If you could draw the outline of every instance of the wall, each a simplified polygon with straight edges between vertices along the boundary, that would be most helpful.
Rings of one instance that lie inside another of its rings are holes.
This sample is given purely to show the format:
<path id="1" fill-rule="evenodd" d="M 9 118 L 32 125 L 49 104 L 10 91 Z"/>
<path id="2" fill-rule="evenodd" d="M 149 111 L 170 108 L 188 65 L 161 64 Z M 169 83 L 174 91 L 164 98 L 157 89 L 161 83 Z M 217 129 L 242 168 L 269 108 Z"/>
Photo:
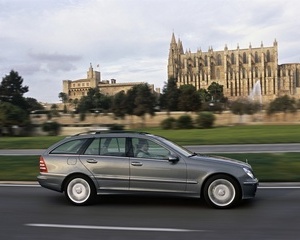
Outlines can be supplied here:
<path id="1" fill-rule="evenodd" d="M 70 114 L 62 114 L 58 117 L 54 117 L 50 120 L 64 124 L 61 135 L 69 135 L 90 130 L 101 130 L 105 126 L 113 124 L 120 124 L 125 125 L 126 129 L 148 127 L 158 127 L 163 120 L 170 116 L 176 118 L 176 119 L 182 115 L 186 114 L 190 115 L 194 120 L 198 115 L 194 113 L 178 112 L 171 112 L 169 115 L 165 112 L 158 112 L 153 117 L 146 115 L 144 125 L 141 118 L 136 116 L 128 116 L 124 119 L 118 119 L 114 118 L 113 114 L 87 114 L 84 121 L 79 121 L 79 115 L 77 114 L 73 116 Z M 259 124 L 300 124 L 300 110 L 294 114 L 290 114 L 278 113 L 268 117 L 264 112 L 258 113 L 254 115 L 245 115 L 241 116 L 235 115 L 228 111 L 226 111 L 221 114 L 215 114 L 216 117 L 215 126 L 229 126 L 241 124 L 252 124 L 250 125 Z M 41 124 L 47 121 L 47 116 L 43 114 L 37 115 L 32 113 L 31 118 L 33 124 Z"/>

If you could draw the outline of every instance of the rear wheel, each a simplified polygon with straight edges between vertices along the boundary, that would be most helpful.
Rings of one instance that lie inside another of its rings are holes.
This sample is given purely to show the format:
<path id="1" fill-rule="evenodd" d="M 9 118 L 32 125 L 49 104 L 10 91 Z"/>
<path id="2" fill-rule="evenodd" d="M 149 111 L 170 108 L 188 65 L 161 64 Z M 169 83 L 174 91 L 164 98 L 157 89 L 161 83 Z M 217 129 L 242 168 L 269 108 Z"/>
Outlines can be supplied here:
<path id="1" fill-rule="evenodd" d="M 205 184 L 203 191 L 203 195 L 206 202 L 211 206 L 217 208 L 228 208 L 232 207 L 238 203 L 240 201 L 241 197 L 241 193 L 238 184 L 232 177 L 225 175 L 221 174 L 223 175 L 216 175 L 210 178 Z"/>
<path id="2" fill-rule="evenodd" d="M 75 176 L 71 178 L 70 178 L 66 184 L 65 187 L 65 194 L 68 200 L 75 205 L 85 205 L 89 204 L 95 199 L 96 193 L 95 188 L 91 180 L 84 176 Z"/>

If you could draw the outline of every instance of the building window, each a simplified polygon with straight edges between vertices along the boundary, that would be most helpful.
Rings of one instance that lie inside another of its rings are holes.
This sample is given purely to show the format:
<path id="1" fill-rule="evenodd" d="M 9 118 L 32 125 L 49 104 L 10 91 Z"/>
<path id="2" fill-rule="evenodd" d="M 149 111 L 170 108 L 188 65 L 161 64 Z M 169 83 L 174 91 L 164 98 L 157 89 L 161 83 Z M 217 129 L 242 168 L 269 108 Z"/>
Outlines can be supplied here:
<path id="1" fill-rule="evenodd" d="M 231 64 L 235 64 L 235 57 L 233 52 L 231 55 Z"/>
<path id="2" fill-rule="evenodd" d="M 217 59 L 217 65 L 220 65 L 218 66 L 222 65 L 222 61 L 221 56 L 222 55 L 218 54 Z"/>
<path id="3" fill-rule="evenodd" d="M 247 56 L 245 52 L 243 54 L 243 63 L 246 64 L 247 62 Z"/>
<path id="4" fill-rule="evenodd" d="M 246 69 L 244 67 L 242 70 L 242 78 L 246 78 Z"/>
<path id="5" fill-rule="evenodd" d="M 219 67 L 216 71 L 216 78 L 219 79 L 220 79 L 220 72 Z"/>
<path id="6" fill-rule="evenodd" d="M 271 51 L 267 50 L 267 62 L 271 62 L 270 52 Z"/>
<path id="7" fill-rule="evenodd" d="M 255 67 L 255 77 L 258 78 L 258 69 L 259 68 Z"/>
<path id="8" fill-rule="evenodd" d="M 255 53 L 255 63 L 258 63 L 259 61 L 258 53 L 256 51 Z"/>
<path id="9" fill-rule="evenodd" d="M 211 79 L 215 79 L 216 78 L 216 74 L 215 76 L 216 73 L 215 70 L 215 66 L 212 62 L 211 67 Z"/>

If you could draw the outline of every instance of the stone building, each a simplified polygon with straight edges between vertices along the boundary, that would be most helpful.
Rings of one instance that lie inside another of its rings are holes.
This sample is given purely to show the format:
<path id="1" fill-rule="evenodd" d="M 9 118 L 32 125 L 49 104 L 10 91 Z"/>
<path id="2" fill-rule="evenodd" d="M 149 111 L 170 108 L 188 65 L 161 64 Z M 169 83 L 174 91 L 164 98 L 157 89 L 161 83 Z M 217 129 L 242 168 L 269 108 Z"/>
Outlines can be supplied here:
<path id="1" fill-rule="evenodd" d="M 106 95 L 113 95 L 123 90 L 126 92 L 134 86 L 140 84 L 144 83 L 142 82 L 119 83 L 117 83 L 115 79 L 107 80 L 101 80 L 101 73 L 93 70 L 92 64 L 90 64 L 90 68 L 87 72 L 87 78 L 75 80 L 63 80 L 63 92 L 67 94 L 70 100 L 71 99 L 79 99 L 84 96 L 86 96 L 89 89 L 98 87 L 101 93 L 105 94 Z M 154 91 L 154 85 L 149 85 L 152 91 Z"/>
<path id="2" fill-rule="evenodd" d="M 258 86 L 258 90 L 261 94 L 262 101 L 267 102 L 274 99 L 279 96 L 286 95 L 299 99 L 300 97 L 300 63 L 278 64 L 278 44 L 275 39 L 273 46 L 268 47 L 264 47 L 262 42 L 260 47 L 254 49 L 250 44 L 248 49 L 240 49 L 238 45 L 236 50 L 229 50 L 226 44 L 223 51 L 214 51 L 212 47 L 208 48 L 208 52 L 204 52 L 199 48 L 196 53 L 189 50 L 184 52 L 181 40 L 176 41 L 175 37 L 173 32 L 171 39 L 168 61 L 168 79 L 172 77 L 176 79 L 178 87 L 187 84 L 192 84 L 198 89 L 202 88 L 207 89 L 213 81 L 223 86 L 224 95 L 232 100 L 242 97 L 249 96 L 254 88 Z"/>

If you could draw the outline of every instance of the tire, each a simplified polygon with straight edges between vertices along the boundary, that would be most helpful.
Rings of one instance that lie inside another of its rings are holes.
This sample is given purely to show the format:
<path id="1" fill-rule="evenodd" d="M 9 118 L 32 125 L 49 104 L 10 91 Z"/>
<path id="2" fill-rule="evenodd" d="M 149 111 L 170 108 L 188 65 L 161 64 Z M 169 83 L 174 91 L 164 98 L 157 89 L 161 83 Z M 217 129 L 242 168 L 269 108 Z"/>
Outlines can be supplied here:
<path id="1" fill-rule="evenodd" d="M 93 202 L 96 196 L 96 193 L 95 188 L 93 184 L 90 179 L 84 176 L 74 176 L 68 180 L 65 186 L 65 190 L 64 190 L 66 198 L 73 204 L 78 206 L 83 205 L 87 205 Z"/>
<path id="2" fill-rule="evenodd" d="M 226 175 L 220 174 L 221 175 L 216 175 L 208 179 L 208 180 L 205 184 L 203 190 L 203 195 L 206 202 L 206 203 L 212 207 L 221 209 L 230 208 L 234 206 L 240 202 L 241 198 L 241 193 L 240 188 L 236 180 L 231 177 Z"/>

